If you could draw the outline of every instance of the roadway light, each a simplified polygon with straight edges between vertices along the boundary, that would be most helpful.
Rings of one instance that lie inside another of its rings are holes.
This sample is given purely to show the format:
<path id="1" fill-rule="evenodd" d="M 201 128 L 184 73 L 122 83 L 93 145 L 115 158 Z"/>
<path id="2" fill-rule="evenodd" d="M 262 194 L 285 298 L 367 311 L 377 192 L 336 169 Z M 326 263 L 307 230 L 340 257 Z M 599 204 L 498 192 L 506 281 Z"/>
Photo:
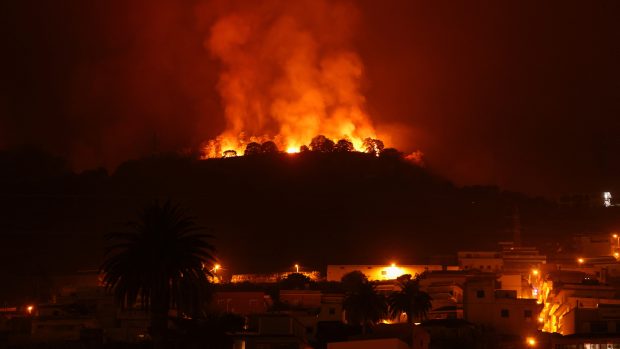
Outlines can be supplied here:
<path id="1" fill-rule="evenodd" d="M 216 272 L 220 269 L 221 269 L 221 266 L 219 264 L 215 264 L 214 269 L 215 273 Z"/>
<path id="2" fill-rule="evenodd" d="M 533 269 L 532 272 L 533 275 L 536 276 L 539 274 L 539 270 L 535 269 Z"/>
<path id="3" fill-rule="evenodd" d="M 31 315 L 32 315 L 32 314 L 34 307 L 33 305 L 28 305 L 26 309 L 28 314 Z"/>
<path id="4" fill-rule="evenodd" d="M 579 264 L 583 264 L 585 262 L 584 258 L 578 258 L 577 261 Z"/>
<path id="5" fill-rule="evenodd" d="M 300 265 L 296 264 L 294 266 L 296 270 L 296 273 L 299 273 L 299 266 Z"/>
<path id="6" fill-rule="evenodd" d="M 536 339 L 533 337 L 527 337 L 526 339 L 526 343 L 528 347 L 535 347 L 537 343 Z"/>

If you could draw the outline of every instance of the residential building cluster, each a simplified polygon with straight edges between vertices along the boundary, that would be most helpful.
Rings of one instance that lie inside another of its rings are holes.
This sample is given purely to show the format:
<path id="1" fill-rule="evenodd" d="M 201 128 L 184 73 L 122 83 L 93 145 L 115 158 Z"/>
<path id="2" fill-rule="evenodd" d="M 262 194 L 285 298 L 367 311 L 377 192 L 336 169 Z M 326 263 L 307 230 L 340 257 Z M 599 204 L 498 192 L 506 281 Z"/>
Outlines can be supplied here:
<path id="1" fill-rule="evenodd" d="M 620 238 L 615 234 L 586 234 L 574 236 L 569 246 L 544 254 L 536 248 L 509 242 L 500 244 L 496 251 L 458 251 L 454 263 L 403 265 L 392 263 L 381 265 L 328 265 L 323 278 L 317 271 L 296 270 L 284 273 L 231 275 L 227 278 L 218 276 L 211 304 L 212 312 L 237 314 L 244 319 L 244 329 L 230 334 L 234 349 L 305 348 L 345 349 L 350 348 L 449 348 L 457 342 L 464 348 L 620 348 Z M 139 308 L 119 309 L 110 295 L 102 287 L 101 276 L 95 271 L 58 278 L 51 302 L 39 304 L 0 308 L 0 328 L 7 343 L 63 341 L 101 341 L 138 342 L 148 339 L 148 314 Z M 357 271 L 362 272 L 380 294 L 387 296 L 398 291 L 397 279 L 404 274 L 418 276 L 420 290 L 431 296 L 431 306 L 425 317 L 408 324 L 406 318 L 384 318 L 367 332 L 356 332 L 346 325 L 345 294 L 337 285 L 345 275 Z M 283 287 L 282 281 L 298 271 L 309 281 L 296 287 Z"/>

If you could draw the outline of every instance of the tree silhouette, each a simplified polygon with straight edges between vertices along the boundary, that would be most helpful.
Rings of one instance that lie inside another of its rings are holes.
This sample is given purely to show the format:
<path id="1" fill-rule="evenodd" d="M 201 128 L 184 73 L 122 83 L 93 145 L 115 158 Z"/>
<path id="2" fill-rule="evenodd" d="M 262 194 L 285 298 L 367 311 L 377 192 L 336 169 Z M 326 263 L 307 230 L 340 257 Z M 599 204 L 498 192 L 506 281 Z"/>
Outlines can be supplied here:
<path id="1" fill-rule="evenodd" d="M 355 270 L 344 275 L 341 279 L 341 283 L 344 290 L 348 293 L 356 292 L 361 288 L 363 284 L 368 283 L 367 277 L 359 270 Z"/>
<path id="2" fill-rule="evenodd" d="M 140 305 L 150 312 L 150 331 L 156 348 L 164 348 L 167 332 L 168 314 L 171 307 L 175 307 L 180 315 L 185 314 L 193 315 L 201 311 L 209 292 L 209 283 L 207 276 L 211 273 L 203 266 L 212 264 L 215 260 L 213 256 L 214 247 L 207 241 L 212 237 L 196 225 L 193 218 L 189 217 L 176 205 L 168 201 L 162 204 L 155 202 L 147 206 L 141 213 L 137 222 L 129 223 L 129 232 L 113 233 L 107 236 L 109 244 L 104 262 L 101 269 L 104 274 L 104 283 L 108 291 L 113 291 L 117 303 L 123 307 L 132 307 L 139 301 Z"/>
<path id="3" fill-rule="evenodd" d="M 308 277 L 300 273 L 290 273 L 285 278 L 280 281 L 280 289 L 304 289 L 313 281 Z"/>
<path id="4" fill-rule="evenodd" d="M 335 145 L 334 147 L 334 151 L 337 152 L 351 152 L 355 150 L 355 149 L 352 143 L 348 140 L 344 139 L 340 139 Z"/>
<path id="5" fill-rule="evenodd" d="M 310 147 L 311 150 L 317 152 L 332 152 L 334 149 L 334 142 L 323 135 L 318 135 L 311 140 Z"/>
<path id="6" fill-rule="evenodd" d="M 363 148 L 365 152 L 373 155 L 378 156 L 383 151 L 384 147 L 384 145 L 382 141 L 378 139 L 366 138 L 363 143 Z"/>
<path id="7" fill-rule="evenodd" d="M 422 320 L 426 319 L 428 312 L 432 307 L 432 298 L 425 292 L 420 290 L 419 285 L 419 276 L 413 279 L 409 273 L 401 276 L 397 279 L 400 290 L 391 294 L 388 298 L 389 309 L 391 318 L 395 319 L 399 319 L 402 314 L 406 314 L 408 323 L 413 323 L 415 319 Z"/>
<path id="8" fill-rule="evenodd" d="M 382 150 L 380 154 L 380 157 L 384 158 L 388 158 L 399 159 L 403 158 L 403 153 L 394 148 L 386 148 Z"/>
<path id="9" fill-rule="evenodd" d="M 237 152 L 234 150 L 227 150 L 223 152 L 223 158 L 228 158 L 235 157 L 237 156 Z"/>
<path id="10" fill-rule="evenodd" d="M 256 155 L 261 153 L 261 146 L 259 143 L 255 142 L 251 142 L 246 145 L 246 148 L 244 152 L 244 156 L 249 156 Z"/>
<path id="11" fill-rule="evenodd" d="M 360 271 L 354 271 L 344 275 L 341 280 L 342 285 L 345 292 L 345 297 L 343 301 L 343 308 L 345 311 L 345 317 L 348 323 L 362 326 L 364 334 L 368 328 L 387 316 L 388 312 L 387 305 L 385 297 L 377 293 L 373 284 L 369 282 L 365 275 Z"/>
<path id="12" fill-rule="evenodd" d="M 261 144 L 261 153 L 266 154 L 270 154 L 277 153 L 280 151 L 279 150 L 276 144 L 272 141 L 267 141 Z"/>
<path id="13" fill-rule="evenodd" d="M 300 152 L 303 153 L 310 151 L 311 150 L 307 147 L 309 146 L 303 145 L 300 148 Z"/>
<path id="14" fill-rule="evenodd" d="M 345 317 L 348 323 L 352 324 L 361 325 L 364 333 L 366 333 L 368 328 L 371 327 L 380 320 L 386 317 L 388 313 L 387 304 L 384 296 L 377 293 L 372 283 L 367 282 L 360 285 L 358 289 L 352 292 L 347 292 L 343 301 L 343 308 L 345 311 Z"/>

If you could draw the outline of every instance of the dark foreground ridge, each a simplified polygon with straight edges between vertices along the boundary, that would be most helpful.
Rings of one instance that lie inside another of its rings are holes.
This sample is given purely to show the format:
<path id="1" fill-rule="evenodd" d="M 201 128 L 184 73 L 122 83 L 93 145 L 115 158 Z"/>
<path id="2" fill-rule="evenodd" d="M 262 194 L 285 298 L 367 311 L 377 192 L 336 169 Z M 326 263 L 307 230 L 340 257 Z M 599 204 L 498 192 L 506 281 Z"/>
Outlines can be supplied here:
<path id="1" fill-rule="evenodd" d="M 1 153 L 0 224 L 6 242 L 2 247 L 0 265 L 13 266 L 10 272 L 2 269 L 3 276 L 15 279 L 23 275 L 75 270 L 100 265 L 103 234 L 121 229 L 128 218 L 134 216 L 138 208 L 155 199 L 171 199 L 179 202 L 216 236 L 217 255 L 228 267 L 239 273 L 280 270 L 296 262 L 321 270 L 328 263 L 386 263 L 393 260 L 403 263 L 424 262 L 439 254 L 450 254 L 457 250 L 493 248 L 497 241 L 510 240 L 512 236 L 513 213 L 517 207 L 520 215 L 523 239 L 553 249 L 557 240 L 574 232 L 613 230 L 611 222 L 618 214 L 616 209 L 590 208 L 563 208 L 550 201 L 502 191 L 496 187 L 482 186 L 460 188 L 422 168 L 397 156 L 378 157 L 361 153 L 330 153 L 272 154 L 222 159 L 201 160 L 173 155 L 159 155 L 123 163 L 112 175 L 101 169 L 75 174 L 67 169 L 62 160 L 39 152 L 22 150 Z M 27 255 L 28 259 L 15 267 L 16 261 Z"/>

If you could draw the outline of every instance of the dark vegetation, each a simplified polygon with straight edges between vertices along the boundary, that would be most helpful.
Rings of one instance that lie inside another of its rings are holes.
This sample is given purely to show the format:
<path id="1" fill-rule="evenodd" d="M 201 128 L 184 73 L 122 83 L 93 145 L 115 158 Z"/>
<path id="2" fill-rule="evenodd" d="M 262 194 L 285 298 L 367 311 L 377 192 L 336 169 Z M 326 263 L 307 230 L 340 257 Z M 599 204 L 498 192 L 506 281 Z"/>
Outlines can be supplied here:
<path id="1" fill-rule="evenodd" d="M 113 172 L 97 169 L 76 173 L 71 171 L 62 159 L 31 149 L 19 149 L 0 153 L 0 232 L 3 236 L 0 254 L 0 277 L 16 286 L 1 290 L 0 303 L 16 297 L 35 297 L 50 275 L 97 267 L 103 259 L 101 249 L 105 233 L 117 230 L 142 207 L 156 199 L 173 199 L 197 217 L 197 223 L 210 229 L 216 237 L 217 255 L 228 273 L 288 271 L 295 262 L 307 269 L 324 270 L 325 264 L 387 263 L 395 261 L 401 264 L 439 261 L 436 255 L 450 255 L 460 249 L 496 249 L 496 241 L 511 240 L 512 212 L 519 207 L 524 242 L 541 246 L 550 255 L 562 244 L 570 243 L 569 234 L 593 231 L 608 231 L 617 228 L 618 209 L 586 206 L 566 208 L 548 200 L 503 191 L 493 186 L 456 187 L 448 181 L 433 174 L 431 169 L 420 167 L 406 160 L 396 151 L 384 150 L 379 157 L 364 153 L 343 151 L 325 152 L 309 150 L 298 154 L 273 153 L 221 159 L 203 160 L 175 155 L 158 154 L 124 163 Z"/>
<path id="2" fill-rule="evenodd" d="M 341 139 L 336 142 L 322 135 L 318 135 L 312 139 L 309 145 L 301 145 L 298 152 L 307 152 L 309 151 L 321 153 L 341 152 L 354 152 L 355 148 L 352 142 L 347 139 Z M 264 154 L 275 154 L 281 151 L 273 141 L 267 141 L 261 144 L 254 142 L 248 143 L 244 151 L 244 156 L 252 156 Z M 363 140 L 362 148 L 358 151 L 373 155 L 378 155 L 384 151 L 384 143 L 380 140 L 371 138 L 367 138 Z M 239 155 L 233 150 L 227 150 L 222 153 L 224 158 L 233 157 Z M 388 153 L 393 153 L 396 149 L 388 148 Z"/>
<path id="3" fill-rule="evenodd" d="M 212 236 L 205 233 L 183 209 L 170 201 L 162 203 L 157 202 L 151 203 L 141 212 L 137 221 L 130 223 L 126 230 L 122 232 L 112 233 L 107 236 L 108 244 L 105 260 L 101 268 L 106 289 L 114 294 L 117 304 L 123 308 L 133 308 L 138 302 L 143 309 L 149 310 L 150 318 L 150 329 L 155 349 L 165 347 L 169 309 L 174 308 L 180 315 L 195 318 L 204 318 L 210 290 L 208 276 L 212 276 L 208 266 L 213 265 L 215 261 L 213 254 L 214 248 L 210 243 Z"/>

